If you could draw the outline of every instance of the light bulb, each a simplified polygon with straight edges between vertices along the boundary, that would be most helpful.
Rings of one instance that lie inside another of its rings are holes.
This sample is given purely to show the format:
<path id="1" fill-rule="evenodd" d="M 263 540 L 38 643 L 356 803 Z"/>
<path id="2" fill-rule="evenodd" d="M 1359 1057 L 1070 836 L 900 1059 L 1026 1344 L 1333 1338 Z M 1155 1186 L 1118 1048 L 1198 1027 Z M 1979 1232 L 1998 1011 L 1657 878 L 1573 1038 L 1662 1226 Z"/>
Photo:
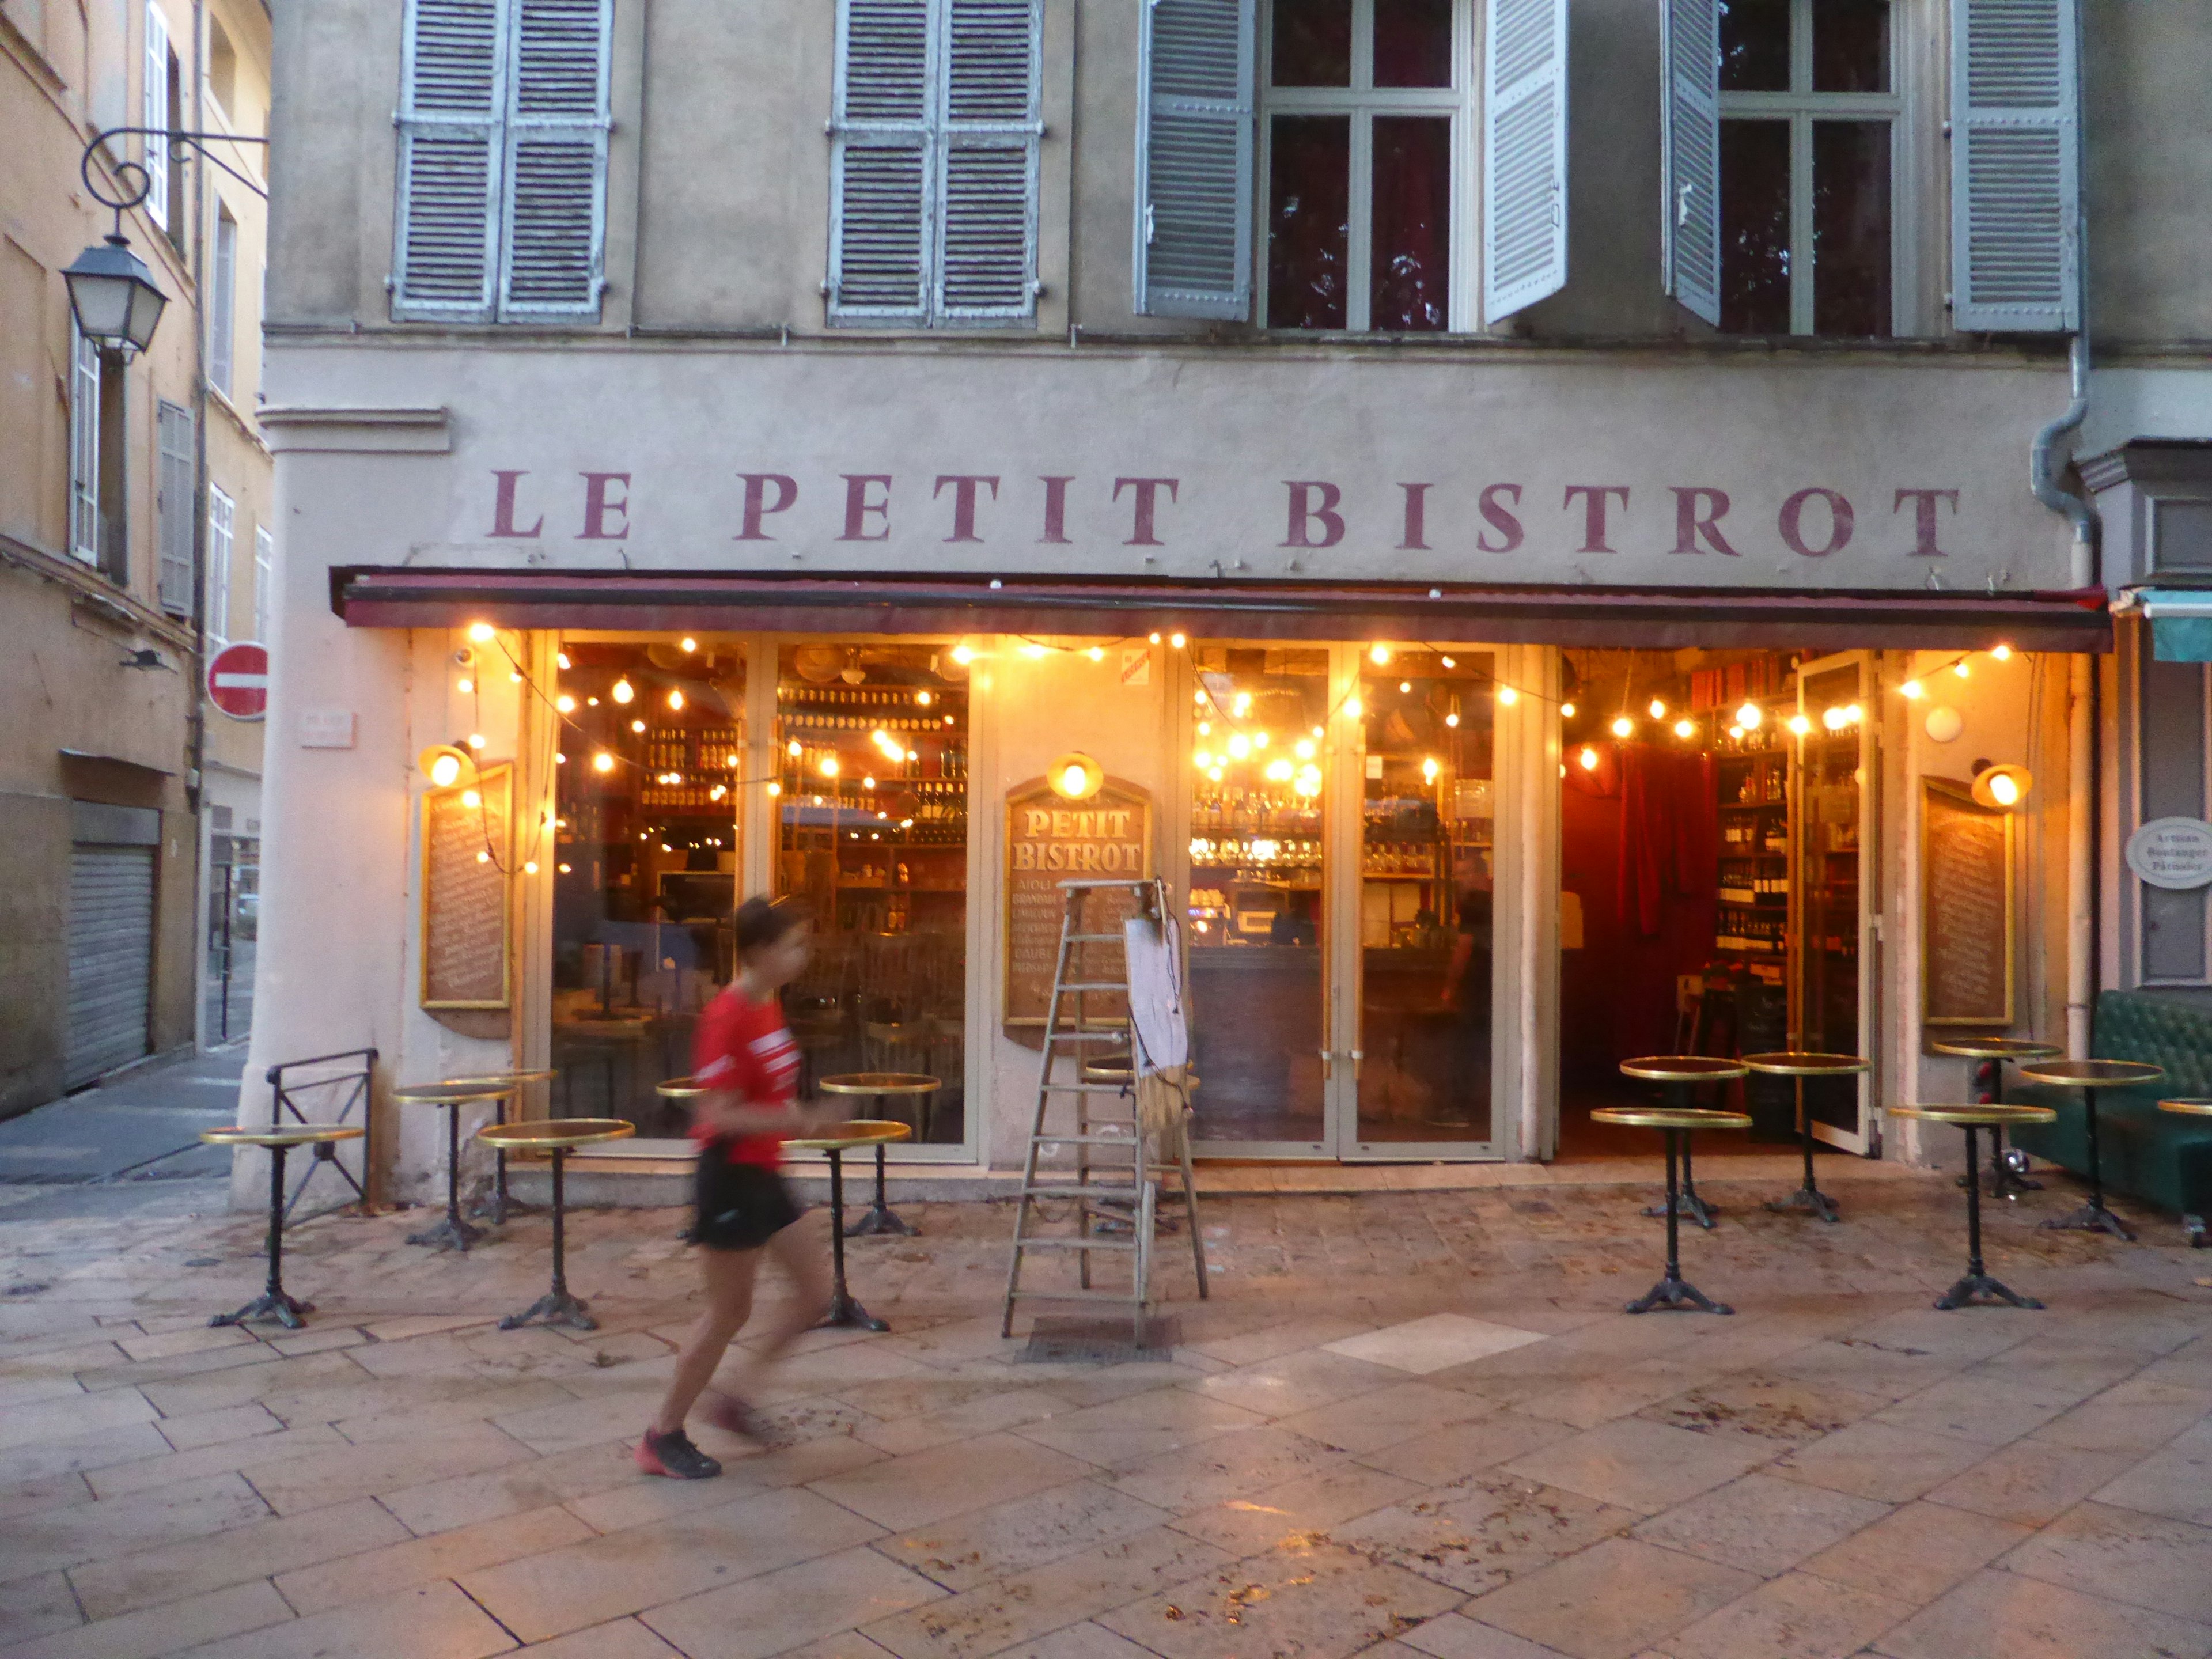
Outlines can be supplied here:
<path id="1" fill-rule="evenodd" d="M 975 653 L 970 647 L 963 644 L 955 647 L 951 654 L 953 661 L 957 664 L 965 665 L 972 663 Z"/>
<path id="2" fill-rule="evenodd" d="M 1731 725 L 1728 729 L 1728 735 L 1732 741 L 1741 741 L 1746 734 L 1744 727 L 1740 725 Z"/>
<path id="3" fill-rule="evenodd" d="M 1200 721 L 1196 728 L 1199 735 L 1202 737 L 1211 735 L 1212 727 L 1210 721 Z"/>
<path id="4" fill-rule="evenodd" d="M 1343 705 L 1342 711 L 1346 719 L 1357 720 L 1361 718 L 1364 713 L 1364 705 L 1359 698 L 1355 696 L 1347 698 Z"/>
<path id="5" fill-rule="evenodd" d="M 1448 727 L 1455 729 L 1460 725 L 1460 716 L 1455 712 L 1446 715 L 1445 723 Z"/>
<path id="6" fill-rule="evenodd" d="M 1290 781 L 1293 775 L 1295 769 L 1291 762 L 1284 758 L 1277 758 L 1268 763 L 1265 769 L 1265 776 L 1272 781 L 1281 782 Z"/>
<path id="7" fill-rule="evenodd" d="M 1422 765 L 1422 771 L 1425 781 L 1432 783 L 1437 780 L 1440 770 L 1438 763 L 1433 757 L 1425 757 Z"/>
<path id="8" fill-rule="evenodd" d="M 1963 679 L 1970 677 L 1970 668 L 1966 660 L 1962 659 L 1954 665 L 1953 671 L 1957 677 Z"/>
<path id="9" fill-rule="evenodd" d="M 1559 712 L 1561 718 L 1570 720 L 1575 718 L 1578 711 L 1576 704 L 1571 701 L 1561 702 Z"/>
<path id="10" fill-rule="evenodd" d="M 667 700 L 668 706 L 672 710 L 681 711 L 684 706 L 684 698 L 681 690 L 672 690 L 668 694 Z"/>
<path id="11" fill-rule="evenodd" d="M 469 747 L 473 750 L 482 750 L 486 745 L 486 738 L 480 733 L 471 733 L 466 740 Z"/>
<path id="12" fill-rule="evenodd" d="M 1409 694 L 1412 690 L 1412 686 L 1410 681 L 1401 680 L 1398 690 L 1401 695 Z"/>
<path id="13" fill-rule="evenodd" d="M 1241 719 L 1249 715 L 1252 704 L 1252 697 L 1249 692 L 1237 692 L 1233 700 L 1231 711 L 1233 717 Z"/>
<path id="14" fill-rule="evenodd" d="M 1990 654 L 1994 659 L 1999 662 L 2008 661 L 2014 653 L 2008 644 L 2001 643 L 1992 648 Z"/>
<path id="15" fill-rule="evenodd" d="M 779 782 L 771 781 L 765 787 L 766 793 L 772 798 L 781 795 L 781 786 Z"/>
<path id="16" fill-rule="evenodd" d="M 1905 682 L 1899 688 L 1901 695 L 1909 700 L 1919 700 L 1924 694 L 1924 690 L 1921 683 L 1915 678 Z"/>
<path id="17" fill-rule="evenodd" d="M 611 753 L 602 750 L 594 755 L 592 764 L 595 770 L 603 774 L 611 772 L 616 764 L 615 758 Z"/>
<path id="18" fill-rule="evenodd" d="M 1822 725 L 1830 732 L 1839 731 L 1846 723 L 1846 717 L 1844 709 L 1838 707 L 1832 707 L 1823 712 L 1821 718 Z"/>
<path id="19" fill-rule="evenodd" d="M 1516 688 L 1510 685 L 1500 685 L 1496 691 L 1496 702 L 1499 706 L 1510 707 L 1517 703 L 1519 695 Z"/>
<path id="20" fill-rule="evenodd" d="M 647 730 L 645 722 L 641 719 L 635 719 L 631 723 L 631 729 L 634 733 L 641 734 Z"/>
<path id="21" fill-rule="evenodd" d="M 611 694 L 617 703 L 627 705 L 635 698 L 635 687 L 624 678 L 617 680 L 611 689 Z"/>
<path id="22" fill-rule="evenodd" d="M 803 753 L 803 748 L 799 740 L 793 738 L 787 744 L 787 753 L 793 757 L 799 757 Z"/>
<path id="23" fill-rule="evenodd" d="M 1249 739 L 1242 733 L 1231 735 L 1226 745 L 1230 757 L 1239 761 L 1249 757 L 1252 746 Z"/>
<path id="24" fill-rule="evenodd" d="M 1801 714 L 1791 718 L 1788 723 L 1789 730 L 1797 736 L 1803 737 L 1811 730 L 1811 724 L 1808 719 Z"/>
<path id="25" fill-rule="evenodd" d="M 599 704 L 599 699 L 595 696 L 590 696 L 586 699 L 587 706 L 597 708 Z"/>
<path id="26" fill-rule="evenodd" d="M 680 647 L 686 653 L 695 653 L 697 648 L 697 642 L 695 637 L 686 635 L 680 641 Z"/>
<path id="27" fill-rule="evenodd" d="M 841 769 L 839 757 L 833 754 L 824 756 L 819 763 L 819 770 L 822 776 L 832 778 L 838 777 Z"/>
<path id="28" fill-rule="evenodd" d="M 482 806 L 482 798 L 478 791 L 472 789 L 464 791 L 462 797 L 463 805 L 466 807 L 473 809 Z"/>
<path id="29" fill-rule="evenodd" d="M 1758 730 L 1763 723 L 1765 716 L 1763 708 L 1755 702 L 1747 701 L 1735 711 L 1735 722 L 1747 730 Z"/>
<path id="30" fill-rule="evenodd" d="M 1442 666 L 1448 670 L 1456 668 L 1456 662 L 1454 657 L 1449 654 L 1441 656 L 1439 659 Z"/>
<path id="31" fill-rule="evenodd" d="M 1154 645 L 1160 644 L 1162 638 L 1161 633 L 1153 630 L 1149 635 L 1149 642 Z"/>
<path id="32" fill-rule="evenodd" d="M 456 690 L 464 696 L 472 693 L 474 689 L 473 682 L 471 678 L 465 677 L 456 680 Z"/>
<path id="33" fill-rule="evenodd" d="M 556 750 L 555 760 L 556 764 L 565 764 L 567 758 L 565 753 Z"/>
<path id="34" fill-rule="evenodd" d="M 1390 659 L 1390 651 L 1386 646 L 1378 642 L 1371 646 L 1370 653 L 1370 660 L 1376 665 L 1387 665 Z"/>
<path id="35" fill-rule="evenodd" d="M 559 669 L 568 670 L 573 666 L 569 655 L 564 652 L 556 652 L 556 662 Z M 564 872 L 568 866 L 562 866 Z"/>
<path id="36" fill-rule="evenodd" d="M 510 683 L 518 684 L 522 683 L 523 677 L 519 671 L 511 671 L 509 676 Z"/>
<path id="37" fill-rule="evenodd" d="M 865 790 L 872 791 L 877 786 L 877 781 L 872 775 L 864 775 L 862 781 L 862 786 Z"/>
<path id="38" fill-rule="evenodd" d="M 1087 776 L 1084 768 L 1078 764 L 1071 764 L 1064 769 L 1061 781 L 1063 793 L 1070 797 L 1081 796 L 1085 791 Z"/>
<path id="39" fill-rule="evenodd" d="M 1586 745 L 1579 751 L 1578 763 L 1585 771 L 1594 771 L 1598 767 L 1599 758 L 1596 751 L 1594 748 Z"/>
<path id="40" fill-rule="evenodd" d="M 556 872 L 562 874 L 571 873 L 572 866 L 566 862 L 556 865 Z"/>
<path id="41" fill-rule="evenodd" d="M 524 873 L 535 876 L 538 872 L 539 866 L 536 861 L 532 860 L 525 862 L 524 868 Z"/>
<path id="42" fill-rule="evenodd" d="M 1611 724 L 1611 731 L 1618 738 L 1626 739 L 1632 735 L 1634 729 L 1634 723 L 1631 718 L 1624 714 L 1616 718 Z"/>
<path id="43" fill-rule="evenodd" d="M 1180 650 L 1183 649 L 1186 644 L 1186 635 L 1177 631 L 1170 635 L 1169 642 L 1172 649 Z"/>
<path id="44" fill-rule="evenodd" d="M 1020 653 L 1026 659 L 1033 660 L 1043 659 L 1047 653 L 1047 647 L 1034 642 L 1024 642 L 1020 647 Z"/>
<path id="45" fill-rule="evenodd" d="M 433 783 L 440 787 L 450 787 L 459 777 L 461 769 L 461 761 L 459 756 L 450 753 L 442 753 L 438 756 L 431 766 L 430 774 Z"/>
<path id="46" fill-rule="evenodd" d="M 476 854 L 476 861 L 481 864 L 490 862 L 489 851 L 480 850 Z"/>
<path id="47" fill-rule="evenodd" d="M 1087 649 L 1085 653 L 1093 663 L 1103 662 L 1105 654 L 1103 647 L 1094 645 Z"/>
<path id="48" fill-rule="evenodd" d="M 471 625 L 467 631 L 469 639 L 477 643 L 486 643 L 493 640 L 496 631 L 489 623 L 478 622 Z"/>
<path id="49" fill-rule="evenodd" d="M 1863 719 L 1863 710 L 1858 703 L 1851 703 L 1846 707 L 1844 712 L 1846 724 L 1856 725 Z"/>
<path id="50" fill-rule="evenodd" d="M 1272 740 L 1271 733 L 1263 730 L 1252 734 L 1252 741 L 1254 748 L 1263 750 L 1270 746 Z"/>
<path id="51" fill-rule="evenodd" d="M 1667 712 L 1667 706 L 1663 700 L 1654 698 L 1649 705 L 1650 716 L 1656 721 L 1664 720 Z"/>
<path id="52" fill-rule="evenodd" d="M 927 708 L 933 703 L 933 695 L 930 690 L 924 689 L 917 691 L 915 695 L 915 702 L 918 707 Z"/>
<path id="53" fill-rule="evenodd" d="M 563 714 L 573 713 L 577 706 L 573 696 L 563 693 L 556 699 L 556 706 L 558 711 Z"/>
<path id="54" fill-rule="evenodd" d="M 1302 738 L 1296 744 L 1294 752 L 1300 762 L 1312 759 L 1316 751 L 1313 740 Z"/>
<path id="55" fill-rule="evenodd" d="M 2009 806 L 2016 805 L 2021 794 L 2016 780 L 2008 773 L 1998 772 L 1990 778 L 1988 787 L 1990 795 L 2001 805 Z"/>
<path id="56" fill-rule="evenodd" d="M 1679 738 L 1687 740 L 1694 736 L 1697 729 L 1694 722 L 1687 719 L 1682 719 L 1676 722 L 1674 728 L 1675 735 Z"/>
<path id="57" fill-rule="evenodd" d="M 1218 784 L 1224 781 L 1224 772 L 1221 767 L 1216 766 L 1209 771 L 1207 775 L 1210 780 Z"/>

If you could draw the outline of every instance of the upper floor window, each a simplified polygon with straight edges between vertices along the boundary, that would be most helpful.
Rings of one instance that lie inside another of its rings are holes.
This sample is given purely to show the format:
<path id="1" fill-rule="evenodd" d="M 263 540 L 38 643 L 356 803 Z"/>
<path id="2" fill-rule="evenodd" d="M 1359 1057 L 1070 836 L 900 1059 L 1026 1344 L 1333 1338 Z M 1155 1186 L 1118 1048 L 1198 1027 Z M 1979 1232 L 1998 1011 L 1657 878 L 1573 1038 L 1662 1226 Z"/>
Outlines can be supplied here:
<path id="1" fill-rule="evenodd" d="M 1267 238 L 1265 318 L 1271 329 L 1438 331 L 1452 326 L 1454 254 L 1468 75 L 1470 20 L 1463 0 L 1273 0 L 1261 58 L 1267 71 L 1261 96 Z"/>
<path id="2" fill-rule="evenodd" d="M 559 321 L 597 317 L 601 300 L 607 144 L 610 0 L 408 0 L 404 35 L 392 308 L 395 319 L 452 321 Z"/>
<path id="3" fill-rule="evenodd" d="M 832 323 L 947 327 L 1031 321 L 1036 313 L 1038 148 L 1041 137 L 1040 0 L 839 0 L 828 300 Z"/>

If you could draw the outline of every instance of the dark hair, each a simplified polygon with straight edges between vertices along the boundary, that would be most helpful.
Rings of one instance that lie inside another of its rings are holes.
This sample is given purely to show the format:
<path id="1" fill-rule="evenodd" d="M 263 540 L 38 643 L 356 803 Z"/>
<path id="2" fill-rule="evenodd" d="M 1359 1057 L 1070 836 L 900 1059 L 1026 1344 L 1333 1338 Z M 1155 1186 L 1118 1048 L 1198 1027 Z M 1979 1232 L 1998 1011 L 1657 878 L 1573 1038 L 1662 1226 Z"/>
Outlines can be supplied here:
<path id="1" fill-rule="evenodd" d="M 811 912 L 803 901 L 792 897 L 774 901 L 757 895 L 745 899 L 736 912 L 734 928 L 736 951 L 741 957 L 751 951 L 774 945 L 794 929 L 811 921 Z"/>

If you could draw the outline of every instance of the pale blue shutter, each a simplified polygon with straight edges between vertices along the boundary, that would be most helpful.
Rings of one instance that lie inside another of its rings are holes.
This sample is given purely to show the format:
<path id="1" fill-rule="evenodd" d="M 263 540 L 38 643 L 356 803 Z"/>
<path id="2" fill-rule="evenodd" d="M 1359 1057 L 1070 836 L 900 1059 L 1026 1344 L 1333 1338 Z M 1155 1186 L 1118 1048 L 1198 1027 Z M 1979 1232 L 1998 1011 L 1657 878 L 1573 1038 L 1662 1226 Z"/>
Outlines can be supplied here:
<path id="1" fill-rule="evenodd" d="M 933 264 L 926 201 L 932 166 L 929 139 L 930 7 L 927 0 L 839 0 L 830 238 L 829 314 L 831 321 L 919 325 L 927 318 L 927 275 Z"/>
<path id="2" fill-rule="evenodd" d="M 193 534 L 196 517 L 193 496 L 195 475 L 194 414 L 185 407 L 161 399 L 157 404 L 156 542 L 159 558 L 156 593 L 162 610 L 173 616 L 189 617 L 192 606 L 194 559 Z"/>
<path id="3" fill-rule="evenodd" d="M 1254 171 L 1255 55 L 1253 0 L 1143 0 L 1139 46 L 1133 297 L 1135 312 L 1146 315 L 1243 320 L 1250 317 L 1255 204 Z"/>
<path id="4" fill-rule="evenodd" d="M 102 365 L 96 343 L 78 332 L 73 317 L 70 325 L 71 349 L 69 550 L 74 557 L 97 566 L 104 543 L 100 521 L 100 450 Z"/>
<path id="5" fill-rule="evenodd" d="M 936 149 L 940 171 L 936 317 L 951 322 L 1018 321 L 1035 316 L 1037 150 L 1042 135 L 1039 0 L 951 0 L 946 13 L 942 138 Z"/>
<path id="6" fill-rule="evenodd" d="M 2077 0 L 1952 0 L 1952 279 L 1954 326 L 1963 331 L 2069 332 L 2079 327 Z"/>
<path id="7" fill-rule="evenodd" d="M 1662 253 L 1665 291 L 1708 325 L 1718 325 L 1720 247 L 1718 186 L 1719 0 L 1662 0 Z"/>
<path id="8" fill-rule="evenodd" d="M 605 185 L 609 125 L 608 88 L 611 0 L 507 0 L 513 9 L 501 219 L 504 248 L 499 313 L 501 319 L 520 321 L 597 317 L 602 292 Z"/>
<path id="9" fill-rule="evenodd" d="M 143 78 L 141 125 L 149 131 L 143 138 L 143 155 L 149 189 L 143 207 L 154 222 L 165 229 L 169 227 L 169 141 L 154 135 L 166 133 L 171 127 L 168 93 L 169 35 L 165 16 L 152 0 L 148 0 L 145 13 Z"/>
<path id="10" fill-rule="evenodd" d="M 409 0 L 404 35 L 392 303 L 397 319 L 490 321 L 498 281 L 497 203 L 503 160 L 505 10 L 500 0 Z"/>
<path id="11" fill-rule="evenodd" d="M 1483 240 L 1483 312 L 1486 323 L 1493 324 L 1563 288 L 1567 269 L 1567 0 L 1493 0 L 1486 43 L 1486 75 Z"/>

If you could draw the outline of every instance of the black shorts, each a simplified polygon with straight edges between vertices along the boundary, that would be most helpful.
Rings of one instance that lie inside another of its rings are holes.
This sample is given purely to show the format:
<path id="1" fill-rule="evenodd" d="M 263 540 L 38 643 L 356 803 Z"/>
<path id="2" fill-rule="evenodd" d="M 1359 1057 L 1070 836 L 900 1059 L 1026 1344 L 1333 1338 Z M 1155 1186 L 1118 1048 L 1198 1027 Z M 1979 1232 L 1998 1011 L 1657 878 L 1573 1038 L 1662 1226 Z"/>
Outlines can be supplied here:
<path id="1" fill-rule="evenodd" d="M 738 1250 L 758 1249 L 776 1233 L 797 1220 L 802 1213 L 777 1171 L 763 1166 L 731 1161 L 720 1143 L 709 1143 L 702 1148 L 696 1164 L 695 1219 L 690 1236 L 692 1242 L 710 1249 Z"/>

